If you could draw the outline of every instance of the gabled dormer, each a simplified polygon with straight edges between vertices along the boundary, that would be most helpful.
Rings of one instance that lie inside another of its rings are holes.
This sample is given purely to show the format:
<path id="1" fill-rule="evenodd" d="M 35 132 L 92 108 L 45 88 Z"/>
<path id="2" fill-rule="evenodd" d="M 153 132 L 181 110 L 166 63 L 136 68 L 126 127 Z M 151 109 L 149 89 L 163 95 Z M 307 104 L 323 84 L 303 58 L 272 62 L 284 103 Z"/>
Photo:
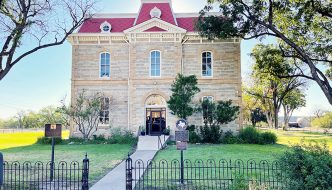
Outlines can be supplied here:
<path id="1" fill-rule="evenodd" d="M 141 0 L 141 6 L 137 17 L 135 21 L 134 25 L 138 25 L 151 19 L 152 18 L 158 18 L 158 16 L 153 16 L 154 14 L 159 15 L 159 19 L 174 25 L 178 25 L 172 9 L 171 0 Z"/>

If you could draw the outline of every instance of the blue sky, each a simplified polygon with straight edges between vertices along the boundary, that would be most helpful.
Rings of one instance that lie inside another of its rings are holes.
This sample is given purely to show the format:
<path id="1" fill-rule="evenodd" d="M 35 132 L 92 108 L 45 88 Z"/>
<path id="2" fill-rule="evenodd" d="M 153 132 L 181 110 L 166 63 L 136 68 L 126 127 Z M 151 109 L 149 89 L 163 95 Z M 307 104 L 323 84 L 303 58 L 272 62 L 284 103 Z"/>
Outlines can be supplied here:
<path id="1" fill-rule="evenodd" d="M 71 45 L 67 42 L 63 45 L 42 50 L 24 59 L 14 67 L 8 75 L 4 79 L 0 81 L 0 118 L 7 118 L 14 115 L 21 110 L 37 110 L 43 107 L 50 105 L 58 106 L 61 99 L 70 96 L 71 74 Z M 293 113 L 299 116 L 312 114 L 313 110 L 318 108 L 326 110 L 332 110 L 332 108 L 318 86 L 313 82 L 311 82 L 307 92 L 307 106 Z M 134 13 L 138 11 L 140 4 L 140 0 L 99 0 L 96 7 L 97 12 L 110 13 Z M 203 8 L 205 4 L 206 0 L 172 0 L 173 8 L 174 12 L 197 12 Z M 256 40 L 242 41 L 241 46 L 242 76 L 248 75 L 250 66 L 251 59 L 248 55 L 255 44 L 260 42 Z M 23 42 L 21 50 L 29 49 L 29 42 Z M 272 43 L 272 40 L 265 40 L 264 43 Z"/>

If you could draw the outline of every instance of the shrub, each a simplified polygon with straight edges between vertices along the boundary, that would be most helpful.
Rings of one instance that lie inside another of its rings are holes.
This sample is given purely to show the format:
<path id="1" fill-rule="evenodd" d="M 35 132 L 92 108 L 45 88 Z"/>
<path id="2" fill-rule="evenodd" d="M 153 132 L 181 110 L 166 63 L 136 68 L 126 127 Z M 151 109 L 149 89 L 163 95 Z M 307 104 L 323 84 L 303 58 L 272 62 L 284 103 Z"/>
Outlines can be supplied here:
<path id="1" fill-rule="evenodd" d="M 205 126 L 200 126 L 200 130 L 201 140 L 202 143 L 211 143 L 216 144 L 221 142 L 221 139 L 223 131 L 222 131 L 220 126 L 218 125 L 213 125 L 209 126 L 207 125 L 203 125 Z"/>
<path id="2" fill-rule="evenodd" d="M 132 132 L 132 131 L 119 128 L 112 128 L 111 131 L 111 135 L 109 139 L 108 138 L 108 143 L 113 144 L 135 144 L 137 141 L 137 139 Z"/>
<path id="3" fill-rule="evenodd" d="M 234 136 L 232 131 L 230 130 L 226 132 L 225 133 L 221 141 L 224 144 L 236 144 L 244 142 L 239 138 L 236 136 Z"/>
<path id="4" fill-rule="evenodd" d="M 261 141 L 260 137 L 261 139 L 260 132 L 258 130 L 253 127 L 248 127 L 241 129 L 239 134 L 239 138 L 242 139 L 244 143 L 253 144 L 259 144 Z"/>
<path id="5" fill-rule="evenodd" d="M 37 139 L 37 144 L 52 144 L 52 138 L 46 137 L 41 137 Z M 60 138 L 62 137 L 55 137 L 54 140 L 55 140 L 55 144 L 60 144 L 64 141 Z"/>
<path id="6" fill-rule="evenodd" d="M 189 143 L 200 143 L 201 141 L 201 137 L 200 139 L 199 133 L 198 135 L 196 131 L 189 131 Z"/>
<path id="7" fill-rule="evenodd" d="M 69 143 L 73 143 L 71 142 L 76 143 L 86 143 L 86 142 L 83 138 L 79 137 L 71 137 L 67 140 Z"/>
<path id="8" fill-rule="evenodd" d="M 294 190 L 307 190 L 316 189 L 314 190 L 332 189 L 332 156 L 325 145 L 322 146 L 317 144 L 315 145 L 298 145 L 293 147 L 289 150 L 282 154 L 278 159 L 282 171 L 284 171 L 284 180 L 288 185 L 285 189 Z"/>
<path id="9" fill-rule="evenodd" d="M 268 131 L 269 132 L 264 132 L 260 134 L 260 144 L 275 144 L 277 140 L 277 138 L 276 134 Z"/>
<path id="10" fill-rule="evenodd" d="M 275 144 L 277 140 L 277 137 L 274 133 L 270 132 L 261 132 L 255 128 L 253 127 L 247 127 L 240 130 L 239 137 L 244 143 L 253 144 Z"/>

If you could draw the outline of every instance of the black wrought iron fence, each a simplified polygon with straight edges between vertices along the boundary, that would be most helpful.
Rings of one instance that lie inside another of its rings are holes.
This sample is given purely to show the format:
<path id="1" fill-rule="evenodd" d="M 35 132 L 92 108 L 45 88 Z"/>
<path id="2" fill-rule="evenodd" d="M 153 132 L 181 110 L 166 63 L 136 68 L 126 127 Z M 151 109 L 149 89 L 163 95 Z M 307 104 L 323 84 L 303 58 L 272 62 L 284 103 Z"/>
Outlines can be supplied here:
<path id="1" fill-rule="evenodd" d="M 196 160 L 192 162 L 191 160 L 184 160 L 183 167 L 183 179 L 181 179 L 181 164 L 179 160 L 174 160 L 170 161 L 162 160 L 157 162 L 153 161 L 149 161 L 145 163 L 141 160 L 132 161 L 129 157 L 126 162 L 126 184 L 127 190 L 135 189 L 138 190 L 163 190 L 170 189 L 175 190 L 179 189 L 184 190 L 213 190 L 246 189 L 267 189 L 276 190 L 283 189 L 287 185 L 282 181 L 283 173 L 280 168 L 278 162 L 269 163 L 268 161 L 262 161 L 258 162 L 251 160 L 245 162 L 241 160 L 229 161 L 223 159 L 218 161 L 212 160 L 202 161 L 204 160 Z"/>
<path id="2" fill-rule="evenodd" d="M 3 184 L 0 183 L 0 189 L 7 190 L 89 190 L 88 178 L 89 180 L 89 160 L 86 155 L 81 164 L 76 161 L 68 162 L 62 161 L 58 163 L 54 163 L 52 170 L 51 168 L 52 162 L 45 163 L 41 162 L 34 162 L 36 163 L 26 162 L 21 163 L 19 162 L 3 162 Z"/>

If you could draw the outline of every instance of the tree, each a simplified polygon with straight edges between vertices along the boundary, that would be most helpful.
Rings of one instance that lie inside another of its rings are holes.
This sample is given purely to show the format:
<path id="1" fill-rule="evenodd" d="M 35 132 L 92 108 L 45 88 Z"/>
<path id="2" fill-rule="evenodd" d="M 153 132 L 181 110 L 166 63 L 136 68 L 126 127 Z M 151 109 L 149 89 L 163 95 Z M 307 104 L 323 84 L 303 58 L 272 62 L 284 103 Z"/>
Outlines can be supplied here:
<path id="1" fill-rule="evenodd" d="M 100 111 L 101 113 L 101 108 L 103 107 L 101 99 L 103 97 L 101 93 L 96 93 L 92 95 L 87 95 L 84 89 L 83 91 L 78 93 L 77 97 L 75 98 L 74 102 L 71 103 L 71 105 L 67 106 L 62 101 L 62 105 L 59 109 L 59 110 L 62 114 L 66 115 L 71 118 L 73 122 L 77 125 L 78 129 L 82 134 L 83 137 L 85 141 L 89 140 L 89 139 L 93 133 L 94 133 L 98 130 Z"/>
<path id="2" fill-rule="evenodd" d="M 324 110 L 320 109 L 322 108 L 316 107 L 315 109 L 314 107 L 313 114 L 315 118 L 319 118 L 323 116 L 325 112 L 326 113 L 328 111 Z"/>
<path id="3" fill-rule="evenodd" d="M 201 90 L 197 87 L 197 79 L 195 75 L 185 76 L 181 74 L 178 74 L 175 80 L 171 86 L 172 95 L 167 103 L 169 108 L 172 112 L 170 112 L 180 118 L 185 119 L 193 114 L 194 110 L 195 110 L 192 101 L 193 97 Z"/>
<path id="4" fill-rule="evenodd" d="M 227 124 L 230 122 L 235 120 L 238 116 L 240 107 L 238 106 L 232 105 L 232 100 L 224 101 L 218 101 L 217 104 L 207 99 L 202 101 L 201 106 L 203 114 L 203 118 L 205 126 L 206 125 L 211 125 L 209 126 L 218 125 Z"/>
<path id="5" fill-rule="evenodd" d="M 42 118 L 44 123 L 47 124 L 58 124 L 58 123 L 63 125 L 64 127 L 68 127 L 69 125 L 69 121 L 66 116 L 61 113 L 61 111 L 56 108 L 52 106 L 48 106 L 43 108 L 38 112 Z"/>
<path id="6" fill-rule="evenodd" d="M 47 0 L 43 1 L 35 0 L 0 0 L 0 39 L 4 39 L 0 41 L 0 81 L 4 78 L 14 66 L 24 58 L 34 53 L 39 50 L 46 48 L 63 44 L 68 36 L 81 26 L 83 22 L 91 17 L 90 11 L 92 10 L 94 4 L 92 0 Z M 33 47 L 25 51 L 21 47 L 24 41 L 24 40 L 29 41 L 29 46 Z"/>
<path id="7" fill-rule="evenodd" d="M 293 113 L 293 111 L 301 107 L 303 107 L 306 105 L 305 94 L 301 91 L 302 90 L 297 88 L 297 89 L 292 90 L 291 92 L 286 95 L 282 103 L 284 111 L 284 128 L 287 129 L 289 121 Z"/>
<path id="8" fill-rule="evenodd" d="M 299 69 L 294 73 L 289 73 L 279 76 L 285 78 L 302 77 L 316 82 L 324 93 L 330 104 L 332 104 L 332 89 L 330 81 L 332 70 L 332 29 L 332 2 L 319 0 L 295 0 L 291 1 L 275 0 L 259 0 L 255 1 L 233 0 L 208 0 L 208 5 L 201 12 L 197 27 L 201 35 L 210 39 L 217 38 L 226 38 L 239 37 L 244 39 L 263 38 L 267 36 L 271 36 L 277 39 L 279 43 L 279 48 L 282 53 L 283 57 L 293 59 L 302 64 L 295 64 Z M 212 9 L 214 3 L 218 3 L 223 16 L 209 16 L 207 18 L 205 13 Z M 321 68 L 328 67 L 325 74 Z"/>
<path id="9" fill-rule="evenodd" d="M 261 99 L 265 103 L 269 104 L 269 107 L 272 102 L 272 110 L 274 126 L 276 129 L 278 126 L 278 114 L 284 100 L 287 94 L 299 87 L 305 85 L 306 81 L 298 77 L 288 78 L 281 78 L 277 75 L 280 74 L 285 75 L 297 72 L 298 68 L 293 65 L 290 60 L 283 57 L 279 49 L 271 45 L 264 45 L 260 44 L 255 46 L 253 50 L 251 55 L 255 61 L 253 68 L 252 76 L 254 80 L 254 84 L 257 86 L 262 86 L 255 92 L 247 92 L 252 95 Z M 271 102 L 268 101 L 271 100 Z"/>
<path id="10" fill-rule="evenodd" d="M 259 108 L 255 108 L 257 109 L 253 109 L 251 112 L 251 116 L 250 114 L 251 118 L 252 126 L 255 127 L 257 126 L 255 125 L 259 122 L 267 122 L 267 118 L 263 111 Z"/>
<path id="11" fill-rule="evenodd" d="M 332 129 L 332 112 L 328 112 L 326 113 L 322 116 L 318 118 L 314 118 L 311 122 L 311 125 L 315 127 L 319 127 L 328 129 Z"/>

